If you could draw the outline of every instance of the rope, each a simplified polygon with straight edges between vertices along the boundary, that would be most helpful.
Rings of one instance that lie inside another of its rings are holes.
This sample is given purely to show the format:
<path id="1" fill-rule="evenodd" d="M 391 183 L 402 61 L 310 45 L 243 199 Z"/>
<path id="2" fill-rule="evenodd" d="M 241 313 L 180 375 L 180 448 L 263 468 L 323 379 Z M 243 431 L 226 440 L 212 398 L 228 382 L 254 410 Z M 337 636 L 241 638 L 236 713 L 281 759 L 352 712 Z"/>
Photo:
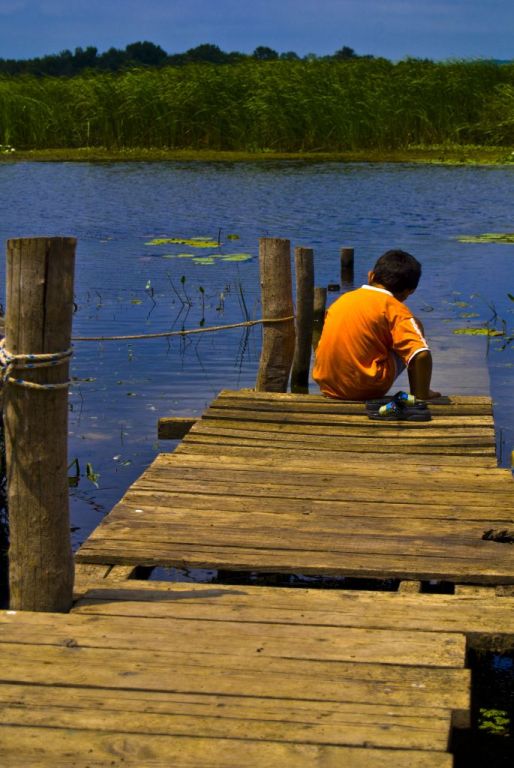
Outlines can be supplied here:
<path id="1" fill-rule="evenodd" d="M 71 384 L 70 379 L 64 382 L 52 384 L 41 384 L 9 375 L 15 370 L 28 370 L 46 367 L 54 367 L 66 363 L 74 353 L 71 348 L 63 352 L 58 353 L 24 354 L 15 355 L 8 351 L 5 345 L 5 337 L 0 342 L 0 387 L 6 382 L 28 388 L 44 390 L 55 390 L 67 388 Z M 179 331 L 174 331 L 146 334 L 140 334 L 113 336 L 85 337 L 73 337 L 71 341 L 104 341 L 161 338 L 176 336 L 180 336 L 231 329 L 241 327 L 249 327 L 259 324 L 270 324 L 294 320 L 294 315 L 280 318 L 261 319 L 231 324 Z"/>
<path id="2" fill-rule="evenodd" d="M 56 353 L 28 354 L 21 354 L 15 355 L 8 351 L 5 345 L 5 338 L 0 340 L 0 386 L 6 382 L 20 386 L 34 389 L 47 390 L 55 390 L 67 388 L 71 382 L 68 380 L 64 382 L 49 384 L 41 384 L 34 382 L 28 381 L 22 378 L 16 378 L 10 375 L 14 370 L 30 370 L 38 368 L 51 367 L 55 367 L 63 364 L 69 361 L 73 353 L 71 348 L 65 351 Z"/>
<path id="3" fill-rule="evenodd" d="M 179 336 L 224 330 L 242 327 L 248 327 L 260 324 L 270 323 L 270 324 L 288 321 L 294 319 L 294 315 L 286 317 L 254 320 L 231 324 L 186 330 L 144 334 L 113 336 L 85 337 L 73 337 L 71 341 L 101 341 L 124 340 L 130 340 L 160 338 Z"/>

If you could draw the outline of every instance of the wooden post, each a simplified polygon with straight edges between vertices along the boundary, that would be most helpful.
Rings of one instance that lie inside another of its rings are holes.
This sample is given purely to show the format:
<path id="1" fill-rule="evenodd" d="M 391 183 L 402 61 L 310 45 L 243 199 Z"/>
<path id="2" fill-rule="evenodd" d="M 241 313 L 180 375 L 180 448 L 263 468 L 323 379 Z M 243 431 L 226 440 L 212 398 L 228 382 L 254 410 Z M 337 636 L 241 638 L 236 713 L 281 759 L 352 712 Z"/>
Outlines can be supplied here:
<path id="1" fill-rule="evenodd" d="M 261 354 L 256 386 L 256 391 L 265 391 L 286 392 L 288 383 L 294 350 L 294 312 L 292 296 L 290 245 L 289 240 L 274 238 L 261 238 L 259 242 L 259 255 L 262 315 L 264 319 L 285 318 L 291 319 L 263 325 L 263 337 Z"/>
<path id="2" fill-rule="evenodd" d="M 68 389 L 38 389 L 5 383 L 5 432 L 10 533 L 10 607 L 15 610 L 68 611 L 72 601 L 73 577 L 73 560 L 70 535 L 67 468 Z M 74 259 L 76 240 L 72 238 L 53 237 L 12 239 L 7 242 L 7 280 L 6 348 L 12 354 L 44 354 L 65 352 L 70 347 L 73 301 Z M 60 383 L 68 380 L 68 362 L 51 367 L 18 370 L 13 377 L 40 384 Z"/>
<path id="3" fill-rule="evenodd" d="M 354 249 L 346 247 L 345 248 L 341 248 L 340 253 L 341 281 L 344 284 L 353 284 L 354 278 Z"/>
<path id="4" fill-rule="evenodd" d="M 309 248 L 296 247 L 295 252 L 296 294 L 296 338 L 291 377 L 291 391 L 306 393 L 308 389 L 313 327 L 314 275 L 314 257 L 313 250 Z"/>
<path id="5" fill-rule="evenodd" d="M 324 287 L 314 287 L 314 299 L 313 322 L 312 345 L 314 351 L 316 351 L 323 328 L 326 309 L 327 289 Z"/>

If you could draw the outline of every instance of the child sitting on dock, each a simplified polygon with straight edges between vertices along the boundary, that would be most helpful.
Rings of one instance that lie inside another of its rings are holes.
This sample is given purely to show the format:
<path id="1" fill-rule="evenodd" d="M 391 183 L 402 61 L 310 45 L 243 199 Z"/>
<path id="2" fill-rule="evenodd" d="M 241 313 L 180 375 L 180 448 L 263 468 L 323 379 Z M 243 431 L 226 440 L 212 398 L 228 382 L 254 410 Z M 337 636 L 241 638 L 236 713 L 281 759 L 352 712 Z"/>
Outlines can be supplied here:
<path id="1" fill-rule="evenodd" d="M 401 372 L 407 367 L 411 394 L 422 401 L 437 397 L 441 394 L 431 390 L 432 357 L 421 324 L 403 302 L 416 290 L 421 274 L 421 264 L 410 254 L 401 250 L 389 250 L 380 257 L 368 275 L 369 284 L 342 295 L 328 310 L 316 354 L 313 376 L 325 396 L 347 400 L 368 400 L 383 397 Z"/>

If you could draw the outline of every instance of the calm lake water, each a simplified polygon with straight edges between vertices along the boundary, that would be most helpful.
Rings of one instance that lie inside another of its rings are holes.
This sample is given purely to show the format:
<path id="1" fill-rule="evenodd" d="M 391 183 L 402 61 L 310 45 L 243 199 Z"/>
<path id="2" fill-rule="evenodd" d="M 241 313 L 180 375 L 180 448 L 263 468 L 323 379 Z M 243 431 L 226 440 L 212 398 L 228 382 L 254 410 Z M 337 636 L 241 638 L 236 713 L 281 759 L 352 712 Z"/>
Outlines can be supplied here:
<path id="1" fill-rule="evenodd" d="M 514 292 L 514 245 L 460 243 L 458 235 L 513 231 L 514 167 L 447 167 L 407 165 L 269 163 L 265 164 L 171 163 L 149 164 L 4 163 L 0 165 L 0 233 L 3 241 L 12 236 L 71 235 L 78 237 L 74 336 L 122 335 L 195 328 L 259 317 L 258 238 L 264 236 L 291 238 L 292 244 L 315 248 L 316 285 L 339 282 L 339 247 L 354 246 L 356 254 L 356 285 L 366 281 L 366 273 L 380 254 L 393 246 L 408 250 L 423 262 L 424 273 L 420 287 L 409 303 L 423 320 L 435 355 L 434 387 L 449 392 L 486 392 L 490 375 L 501 463 L 507 466 L 514 443 L 513 345 L 504 350 L 501 338 L 488 343 L 482 338 L 454 335 L 456 328 L 480 327 L 490 319 L 501 329 L 503 319 L 512 333 L 514 304 L 506 294 Z M 260 353 L 260 328 L 161 340 L 76 342 L 72 371 L 75 382 L 70 393 L 69 460 L 78 459 L 81 476 L 71 498 L 74 544 L 78 546 L 160 450 L 170 450 L 174 444 L 157 442 L 157 419 L 163 415 L 198 415 L 221 388 L 253 387 Z M 195 249 L 182 245 L 146 245 L 154 238 L 205 236 L 221 240 L 221 249 Z M 252 258 L 201 263 L 180 254 L 249 254 Z M 4 264 L 0 276 L 4 286 Z"/>

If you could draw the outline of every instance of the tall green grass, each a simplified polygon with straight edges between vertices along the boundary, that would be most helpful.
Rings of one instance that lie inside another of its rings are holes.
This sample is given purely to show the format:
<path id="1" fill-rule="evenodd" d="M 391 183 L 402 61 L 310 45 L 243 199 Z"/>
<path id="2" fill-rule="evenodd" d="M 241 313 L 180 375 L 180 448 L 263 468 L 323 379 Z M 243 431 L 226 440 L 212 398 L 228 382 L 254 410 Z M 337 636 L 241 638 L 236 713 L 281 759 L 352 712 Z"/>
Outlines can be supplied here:
<path id="1" fill-rule="evenodd" d="M 95 147 L 118 148 L 188 148 L 217 150 L 340 151 L 372 148 L 390 149 L 439 144 L 514 144 L 514 65 L 474 62 L 435 63 L 430 61 L 406 60 L 395 64 L 383 59 L 360 59 L 345 61 L 247 61 L 223 67 L 207 64 L 193 64 L 181 68 L 135 69 L 115 74 L 85 74 L 72 78 L 0 76 L 0 143 L 24 149 Z"/>

